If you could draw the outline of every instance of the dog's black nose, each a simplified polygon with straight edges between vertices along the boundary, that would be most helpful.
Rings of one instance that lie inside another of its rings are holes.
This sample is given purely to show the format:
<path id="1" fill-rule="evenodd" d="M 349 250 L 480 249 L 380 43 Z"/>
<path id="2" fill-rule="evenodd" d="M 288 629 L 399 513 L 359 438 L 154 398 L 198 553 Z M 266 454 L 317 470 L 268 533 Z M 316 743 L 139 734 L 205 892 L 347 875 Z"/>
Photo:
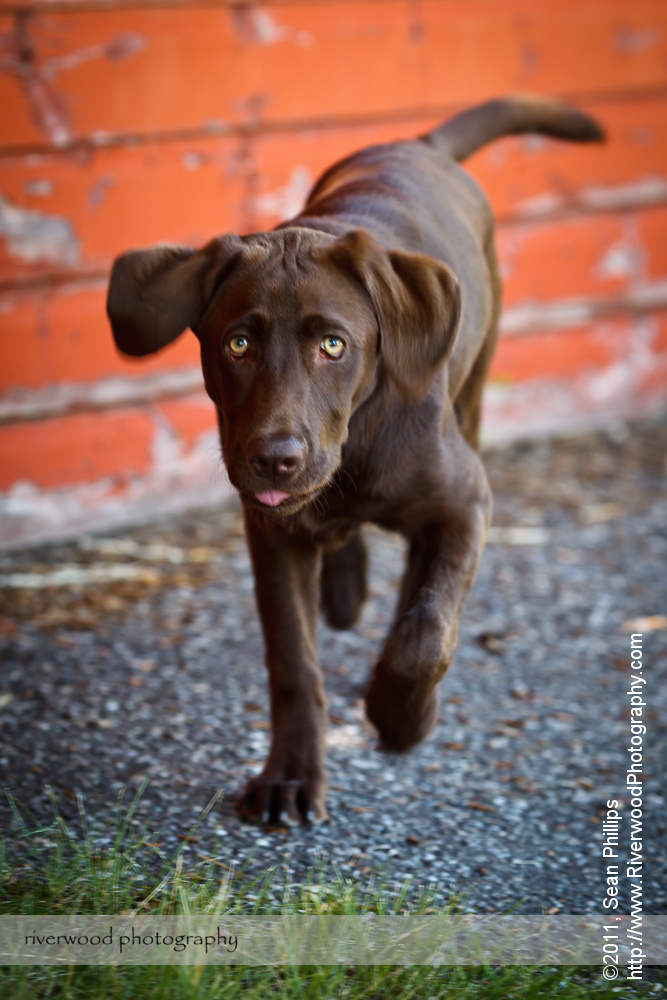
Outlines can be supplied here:
<path id="1" fill-rule="evenodd" d="M 252 439 L 247 446 L 247 460 L 255 472 L 264 477 L 275 479 L 286 479 L 294 475 L 299 469 L 303 463 L 305 443 L 292 435 L 275 434 Z"/>

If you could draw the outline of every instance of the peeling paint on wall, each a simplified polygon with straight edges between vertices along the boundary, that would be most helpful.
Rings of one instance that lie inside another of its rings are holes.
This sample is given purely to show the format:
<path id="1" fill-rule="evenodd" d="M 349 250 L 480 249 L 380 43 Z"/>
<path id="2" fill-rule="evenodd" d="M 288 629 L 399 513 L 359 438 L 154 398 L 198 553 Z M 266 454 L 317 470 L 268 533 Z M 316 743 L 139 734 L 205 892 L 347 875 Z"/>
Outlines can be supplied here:
<path id="1" fill-rule="evenodd" d="M 279 24 L 268 11 L 249 6 L 239 4 L 232 7 L 231 13 L 234 26 L 239 36 L 243 41 L 263 45 L 271 45 L 286 41 L 291 41 L 299 47 L 304 48 L 311 46 L 315 40 L 312 32 L 304 30 L 297 31 L 287 26 Z"/>
<path id="2" fill-rule="evenodd" d="M 18 388 L 8 391 L 0 397 L 0 424 L 23 420 L 37 420 L 82 411 L 99 411 L 127 405 L 135 405 L 162 399 L 168 399 L 203 390 L 203 378 L 200 365 L 132 377 L 113 376 L 99 379 L 94 382 L 58 382 L 36 390 Z M 208 399 L 202 391 L 202 398 Z"/>
<path id="3" fill-rule="evenodd" d="M 562 196 L 557 194 L 546 193 L 519 202 L 516 207 L 517 218 L 536 219 L 575 209 L 591 211 L 609 211 L 640 208 L 655 205 L 660 205 L 667 201 L 667 176 L 648 176 L 630 184 L 587 188 L 579 192 Z"/>
<path id="4" fill-rule="evenodd" d="M 633 388 L 640 385 L 656 366 L 658 359 L 653 348 L 657 333 L 655 320 L 649 317 L 644 317 L 634 322 L 632 350 L 603 370 L 591 374 L 589 380 L 589 395 L 594 407 L 601 410 L 615 406 L 620 394 L 632 392 Z"/>
<path id="5" fill-rule="evenodd" d="M 65 218 L 19 207 L 0 194 L 0 235 L 6 242 L 9 253 L 29 263 L 47 262 L 69 267 L 76 265 L 80 259 L 80 242 L 70 221 Z"/>
<path id="6" fill-rule="evenodd" d="M 63 97 L 53 89 L 43 68 L 38 67 L 35 44 L 29 29 L 32 15 L 26 11 L 20 11 L 16 14 L 14 31 L 0 38 L 0 72 L 5 72 L 16 77 L 29 105 L 32 117 L 39 130 L 56 146 L 66 145 L 71 136 L 69 110 Z"/>
<path id="7" fill-rule="evenodd" d="M 146 46 L 146 40 L 136 32 L 127 32 L 112 36 L 108 42 L 79 49 L 61 56 L 52 58 L 45 63 L 43 73 L 46 79 L 54 79 L 61 71 L 74 69 L 87 62 L 105 58 L 113 62 L 117 62 L 143 51 Z"/>
<path id="8" fill-rule="evenodd" d="M 54 83 L 62 72 L 74 69 L 88 61 L 105 58 L 115 62 L 136 54 L 146 48 L 146 40 L 139 34 L 130 32 L 114 35 L 108 42 L 83 48 L 47 59 L 40 63 L 38 51 L 31 29 L 35 15 L 28 11 L 20 11 L 15 14 L 14 28 L 12 32 L 0 37 L 0 73 L 4 72 L 17 78 L 29 106 L 33 120 L 44 136 L 57 147 L 64 147 L 73 137 L 70 108 L 64 96 L 55 89 Z"/>
<path id="9" fill-rule="evenodd" d="M 595 315 L 594 304 L 586 300 L 556 301 L 549 304 L 529 302 L 507 309 L 501 314 L 500 330 L 505 335 L 519 335 L 535 330 L 552 330 L 574 328 L 590 323 Z"/>
<path id="10" fill-rule="evenodd" d="M 655 47 L 661 43 L 663 36 L 663 32 L 661 26 L 655 26 L 637 30 L 627 25 L 617 27 L 614 37 L 616 48 L 625 54 L 636 54 Z"/>
<path id="11" fill-rule="evenodd" d="M 124 489 L 119 489 L 117 480 L 112 478 L 90 483 L 78 483 L 59 489 L 41 489 L 29 482 L 17 482 L 7 493 L 0 493 L 0 549 L 32 545 L 48 539 L 79 537 L 84 533 L 125 524 L 130 520 L 136 523 L 164 514 L 176 513 L 192 507 L 194 496 L 200 506 L 224 506 L 236 496 L 221 468 L 217 429 L 200 435 L 194 446 L 186 450 L 165 446 L 165 434 L 161 431 L 154 455 L 154 465 L 148 476 L 134 476 L 128 479 Z"/>
<path id="12" fill-rule="evenodd" d="M 667 279 L 639 283 L 627 293 L 613 298 L 595 299 L 575 298 L 546 303 L 527 302 L 505 309 L 501 315 L 500 330 L 504 336 L 519 335 L 542 330 L 572 329 L 585 326 L 601 316 L 623 313 L 640 313 L 667 308 Z"/>
<path id="13" fill-rule="evenodd" d="M 524 439 L 581 433 L 604 427 L 618 421 L 649 417 L 665 412 L 665 399 L 661 393 L 646 393 L 643 381 L 647 374 L 667 373 L 667 360 L 640 351 L 630 362 L 613 365 L 608 373 L 583 372 L 574 378 L 562 379 L 541 379 L 510 386 L 495 382 L 488 385 L 485 391 L 483 404 L 482 443 L 484 447 L 501 445 Z"/>
<path id="14" fill-rule="evenodd" d="M 111 174 L 105 174 L 98 178 L 91 188 L 88 195 L 88 205 L 92 210 L 99 208 L 103 203 L 106 197 L 107 190 L 112 187 L 117 183 L 116 177 Z"/>
<path id="15" fill-rule="evenodd" d="M 602 278 L 632 278 L 640 274 L 641 256 L 637 247 L 627 242 L 619 242 L 607 247 L 595 270 L 596 275 Z"/>
<path id="16" fill-rule="evenodd" d="M 313 184 L 313 179 L 309 170 L 303 166 L 297 166 L 291 172 L 288 183 L 283 187 L 257 196 L 251 199 L 251 211 L 280 220 L 292 218 L 303 208 L 307 196 Z"/>
<path id="17" fill-rule="evenodd" d="M 24 182 L 24 190 L 26 194 L 32 197 L 48 197 L 52 195 L 54 190 L 54 186 L 52 181 L 48 179 L 31 179 Z"/>

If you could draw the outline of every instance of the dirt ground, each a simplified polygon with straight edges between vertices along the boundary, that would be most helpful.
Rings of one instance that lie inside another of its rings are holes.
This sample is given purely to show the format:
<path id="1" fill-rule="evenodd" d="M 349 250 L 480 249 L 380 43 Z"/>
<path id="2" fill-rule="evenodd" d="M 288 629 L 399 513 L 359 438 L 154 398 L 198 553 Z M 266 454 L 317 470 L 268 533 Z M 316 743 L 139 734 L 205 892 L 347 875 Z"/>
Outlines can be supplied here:
<path id="1" fill-rule="evenodd" d="M 515 446 L 485 456 L 495 495 L 494 526 L 463 624 L 457 659 L 442 684 L 442 716 L 430 740 L 407 755 L 382 752 L 363 714 L 363 689 L 391 618 L 404 553 L 401 540 L 369 528 L 372 592 L 359 625 L 347 634 L 320 627 L 320 653 L 329 700 L 330 823 L 312 827 L 261 829 L 239 823 L 232 804 L 246 777 L 260 769 L 269 737 L 262 645 L 239 510 L 195 512 L 117 533 L 0 555 L 0 780 L 39 821 L 53 816 L 44 786 L 51 785 L 64 817 L 75 818 L 79 793 L 91 811 L 112 812 L 120 791 L 149 779 L 136 822 L 150 816 L 165 851 L 176 846 L 219 788 L 224 795 L 185 849 L 190 860 L 214 851 L 228 863 L 248 859 L 250 874 L 276 864 L 297 881 L 322 857 L 338 863 L 343 874 L 361 880 L 380 867 L 396 886 L 408 875 L 443 897 L 462 893 L 464 909 L 490 911 L 601 913 L 606 885 L 602 848 L 608 799 L 617 798 L 622 815 L 619 836 L 622 872 L 630 851 L 629 803 L 626 786 L 630 716 L 630 633 L 642 633 L 644 714 L 643 896 L 645 913 L 665 913 L 667 898 L 667 817 L 664 776 L 667 760 L 667 422 L 663 420 L 573 439 Z M 0 817 L 11 837 L 12 815 L 3 800 Z M 622 877 L 620 913 L 628 909 L 628 879 Z"/>

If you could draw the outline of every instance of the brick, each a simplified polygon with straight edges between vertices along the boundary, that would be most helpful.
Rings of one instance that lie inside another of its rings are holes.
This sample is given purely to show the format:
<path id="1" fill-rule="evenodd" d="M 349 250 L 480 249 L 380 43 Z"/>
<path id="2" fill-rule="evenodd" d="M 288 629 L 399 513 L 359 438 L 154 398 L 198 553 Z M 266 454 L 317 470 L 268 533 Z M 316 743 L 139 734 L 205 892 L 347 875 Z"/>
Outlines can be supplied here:
<path id="1" fill-rule="evenodd" d="M 646 369 L 645 375 L 648 379 L 654 359 L 660 359 L 661 365 L 667 358 L 664 343 L 665 313 L 658 313 L 641 318 L 627 317 L 597 321 L 586 327 L 551 331 L 536 331 L 528 335 L 501 338 L 496 351 L 489 379 L 507 385 L 524 382 L 574 377 L 587 372 L 601 372 L 613 366 L 626 364 L 630 367 L 639 359 Z"/>
<path id="2" fill-rule="evenodd" d="M 186 452 L 195 447 L 201 439 L 202 435 L 217 431 L 217 423 L 214 404 L 202 393 L 192 396 L 163 401 L 155 407 L 155 411 L 161 419 L 165 420 L 178 436 Z M 216 444 L 216 454 L 218 449 Z"/>
<path id="3" fill-rule="evenodd" d="M 420 107 L 427 103 L 469 103 L 497 93 L 522 90 L 576 94 L 665 85 L 667 45 L 667 9 L 661 0 L 569 0 L 539 5 L 527 0 L 448 0 L 424 0 L 417 6 L 405 0 L 345 0 L 337 3 L 295 3 L 179 9 L 87 10 L 39 13 L 17 22 L 5 15 L 0 24 L 9 58 L 33 47 L 32 77 L 6 71 L 0 79 L 0 105 L 9 109 L 0 132 L 0 143 L 63 143 L 78 136 L 106 133 L 203 128 L 209 123 L 285 122 L 343 115 L 375 115 Z"/>
<path id="4" fill-rule="evenodd" d="M 89 483 L 112 477 L 123 483 L 130 477 L 147 473 L 151 463 L 151 449 L 154 430 L 148 414 L 138 410 L 128 409 L 106 413 L 80 414 L 44 421 L 26 422 L 0 427 L 0 489 L 7 489 L 18 482 L 27 482 L 41 488 L 54 488 L 75 483 Z"/>
<path id="5" fill-rule="evenodd" d="M 492 376 L 485 390 L 483 418 L 483 441 L 497 445 L 523 438 L 566 433 L 573 434 L 610 425 L 610 421 L 652 416 L 664 411 L 667 394 L 667 339 L 665 335 L 667 312 L 598 324 L 595 330 L 571 331 L 548 337 L 518 338 L 502 342 Z M 573 351 L 572 342 L 577 337 L 581 342 Z M 519 358 L 511 355 L 521 347 L 523 351 Z M 545 345 L 546 356 L 540 365 Z M 579 364 L 569 362 L 573 357 Z"/>
<path id="6" fill-rule="evenodd" d="M 499 255 L 504 282 L 504 304 L 509 307 L 525 301 L 547 302 L 565 298 L 602 299 L 628 293 L 640 282 L 654 281 L 667 277 L 667 207 L 656 207 L 641 211 L 578 216 L 573 218 L 547 220 L 531 223 L 504 224 L 497 229 Z"/>
<path id="7" fill-rule="evenodd" d="M 25 481 L 43 490 L 112 479 L 119 490 L 133 478 L 154 475 L 169 476 L 172 464 L 174 474 L 182 472 L 182 463 L 206 440 L 207 461 L 214 466 L 218 456 L 215 411 L 212 403 L 201 393 L 142 407 L 119 407 L 104 411 L 76 414 L 44 420 L 20 422 L 0 427 L 0 489 L 7 489 L 18 482 Z M 165 430 L 170 443 L 168 456 L 160 452 Z"/>
<path id="8" fill-rule="evenodd" d="M 0 193 L 14 206 L 44 227 L 56 225 L 56 239 L 29 242 L 9 253 L 6 240 L 0 240 L 0 271 L 6 280 L 22 280 L 27 276 L 106 271 L 115 255 L 128 248 L 165 240 L 197 245 L 224 231 L 244 232 L 272 227 L 299 210 L 313 181 L 330 164 L 365 145 L 415 136 L 433 125 L 435 120 L 426 117 L 365 126 L 299 130 L 290 134 L 259 135 L 247 141 L 217 138 L 80 152 L 0 158 Z M 588 147 L 532 137 L 502 140 L 472 158 L 468 167 L 484 187 L 501 219 L 559 214 L 564 209 L 586 215 L 602 206 L 608 211 L 667 200 L 667 99 L 586 105 L 609 129 L 608 145 Z M 657 217 L 645 239 L 665 245 L 663 217 Z M 653 251 L 656 271 L 663 267 L 664 256 Z M 59 238 L 63 226 L 70 228 Z"/>
<path id="9" fill-rule="evenodd" d="M 638 219 L 638 238 L 641 248 L 643 268 L 648 279 L 667 279 L 667 206 L 652 212 L 642 213 Z"/>
<path id="10" fill-rule="evenodd" d="M 115 349 L 105 309 L 106 283 L 102 282 L 92 287 L 74 286 L 0 295 L 0 350 L 4 359 L 0 371 L 0 393 L 18 389 L 38 389 L 57 382 L 87 382 L 110 377 L 124 377 L 130 379 L 199 364 L 199 345 L 193 334 L 189 332 L 154 356 L 143 360 L 126 358 Z"/>
<path id="11" fill-rule="evenodd" d="M 240 231 L 243 227 L 243 202 L 247 182 L 239 140 L 209 140 L 102 149 L 90 151 L 0 158 L 0 192 L 15 210 L 24 214 L 27 237 L 9 250 L 7 241 L 0 240 L 0 272 L 6 280 L 32 275 L 107 271 L 114 257 L 128 248 L 166 240 L 197 246 L 223 231 Z"/>

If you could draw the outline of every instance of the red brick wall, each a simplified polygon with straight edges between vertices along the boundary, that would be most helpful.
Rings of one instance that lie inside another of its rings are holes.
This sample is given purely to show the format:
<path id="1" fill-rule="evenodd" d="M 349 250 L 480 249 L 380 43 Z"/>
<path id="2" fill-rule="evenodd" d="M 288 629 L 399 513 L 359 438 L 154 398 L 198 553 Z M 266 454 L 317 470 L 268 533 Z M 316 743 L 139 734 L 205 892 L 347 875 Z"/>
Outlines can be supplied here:
<path id="1" fill-rule="evenodd" d="M 503 140 L 474 157 L 469 167 L 487 190 L 499 220 L 498 237 L 505 282 L 503 333 L 486 402 L 485 435 L 488 440 L 580 428 L 658 409 L 667 402 L 667 4 L 660 0 L 320 0 L 255 3 L 128 0 L 0 0 L 0 489 L 1 541 L 9 544 L 104 524 L 225 494 L 224 475 L 219 471 L 212 409 L 202 391 L 196 340 L 189 334 L 150 361 L 132 362 L 115 353 L 104 313 L 105 280 L 113 256 L 126 248 L 166 239 L 197 245 L 218 232 L 268 228 L 298 209 L 311 182 L 328 163 L 369 142 L 412 135 L 471 103 L 516 90 L 565 96 L 601 119 L 610 136 L 606 147 L 578 147 L 532 138 Z"/>

